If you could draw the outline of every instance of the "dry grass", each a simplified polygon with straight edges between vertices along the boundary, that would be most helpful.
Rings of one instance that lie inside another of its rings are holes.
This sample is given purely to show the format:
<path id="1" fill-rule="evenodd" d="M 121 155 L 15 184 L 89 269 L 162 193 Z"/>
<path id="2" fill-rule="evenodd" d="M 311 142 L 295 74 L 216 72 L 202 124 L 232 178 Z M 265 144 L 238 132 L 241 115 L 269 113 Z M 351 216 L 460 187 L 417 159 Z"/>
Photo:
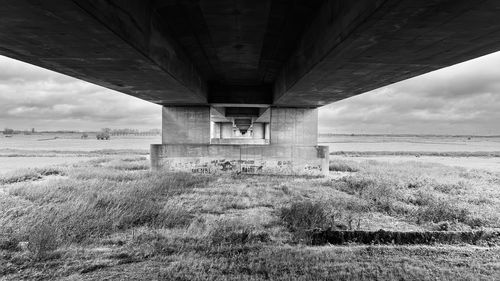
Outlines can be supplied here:
<path id="1" fill-rule="evenodd" d="M 465 151 L 450 151 L 446 152 L 440 151 L 337 151 L 330 153 L 330 155 L 343 156 L 353 157 L 370 156 L 389 156 L 387 155 L 396 156 L 425 156 L 448 157 L 500 157 L 500 151 L 475 151 L 471 152 Z"/>
<path id="2" fill-rule="evenodd" d="M 242 280 L 323 280 L 327 279 L 352 280 L 394 279 L 403 280 L 496 280 L 500 271 L 500 247 L 452 246 L 397 246 L 365 245 L 308 247 L 308 230 L 326 228 L 360 230 L 441 230 L 500 229 L 500 176 L 492 173 L 427 164 L 409 163 L 396 165 L 373 162 L 344 162 L 332 165 L 343 171 L 328 178 L 228 175 L 212 176 L 177 173 L 153 173 L 146 170 L 147 160 L 139 156 L 121 159 L 104 158 L 67 168 L 51 168 L 59 172 L 46 177 L 40 169 L 36 173 L 42 176 L 33 181 L 29 172 L 23 171 L 7 177 L 26 180 L 4 180 L 0 188 L 0 275 L 6 280 L 31 279 L 61 279 L 120 280 L 131 279 L 156 280 Z"/>
<path id="3" fill-rule="evenodd" d="M 444 222 L 449 223 L 454 230 L 467 230 L 480 228 L 495 229 L 500 229 L 500 191 L 498 187 L 500 175 L 486 171 L 444 166 L 444 165 L 413 162 L 394 164 L 372 161 L 356 163 L 359 172 L 330 182 L 329 186 L 358 198 L 365 208 L 367 204 L 369 210 L 395 217 L 403 218 L 408 222 L 418 225 L 430 230 L 437 230 L 438 225 Z"/>
<path id="4" fill-rule="evenodd" d="M 54 175 L 59 176 L 65 175 L 65 169 L 59 168 L 47 167 L 49 168 L 25 169 L 19 170 L 9 173 L 0 176 L 0 184 L 9 184 L 21 182 L 34 181 L 42 179 L 43 177 L 50 176 Z"/>

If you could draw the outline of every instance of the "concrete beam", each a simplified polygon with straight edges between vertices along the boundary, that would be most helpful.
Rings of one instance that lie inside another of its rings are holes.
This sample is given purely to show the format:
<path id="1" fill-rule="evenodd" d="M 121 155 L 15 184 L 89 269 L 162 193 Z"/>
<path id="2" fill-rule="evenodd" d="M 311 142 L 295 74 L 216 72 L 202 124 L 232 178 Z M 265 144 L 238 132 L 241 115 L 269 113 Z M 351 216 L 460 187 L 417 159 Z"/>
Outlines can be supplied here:
<path id="1" fill-rule="evenodd" d="M 226 117 L 226 113 L 225 115 L 226 108 L 220 107 L 210 107 L 210 120 L 213 122 L 230 122 L 232 121 L 227 118 Z"/>
<path id="2" fill-rule="evenodd" d="M 409 78 L 500 50 L 500 25 L 496 24 L 500 10 L 500 3 L 495 0 L 472 1 L 466 0 L 440 0 L 424 1 L 402 0 L 365 0 L 353 1 L 333 0 L 325 1 L 317 16 L 303 35 L 295 51 L 283 67 L 274 85 L 274 105 L 289 106 L 321 106 Z"/>
<path id="3" fill-rule="evenodd" d="M 245 104 L 246 107 L 253 106 L 259 107 L 260 105 L 269 106 L 272 102 L 272 85 L 257 85 L 253 86 L 245 85 L 227 85 L 216 83 L 210 83 L 209 86 L 208 100 L 210 104 L 234 104 L 232 105 Z"/>
<path id="4" fill-rule="evenodd" d="M 496 0 L 430 0 L 426 1 L 404 0 L 300 0 L 292 1 L 202 0 L 198 1 L 102 0 L 5 0 L 0 7 L 0 54 L 56 71 L 146 100 L 163 105 L 212 105 L 222 107 L 317 107 L 418 75 L 483 55 L 500 50 L 500 25 L 496 24 L 500 10 L 500 2 Z"/>
<path id="5" fill-rule="evenodd" d="M 264 108 L 266 109 L 262 109 L 261 112 L 260 116 L 255 120 L 255 122 L 264 123 L 268 123 L 270 122 L 271 114 L 271 108 Z"/>
<path id="6" fill-rule="evenodd" d="M 159 104 L 207 104 L 207 96 L 205 82 L 188 59 L 163 29 L 148 5 L 149 1 L 116 1 L 78 0 L 72 1 L 62 0 L 40 1 L 17 0 L 3 2 L 0 6 L 0 54 L 65 74 Z"/>
<path id="7" fill-rule="evenodd" d="M 260 113 L 260 108 L 244 107 L 227 107 L 225 111 L 225 116 L 228 117 L 255 117 L 255 118 L 259 117 Z"/>

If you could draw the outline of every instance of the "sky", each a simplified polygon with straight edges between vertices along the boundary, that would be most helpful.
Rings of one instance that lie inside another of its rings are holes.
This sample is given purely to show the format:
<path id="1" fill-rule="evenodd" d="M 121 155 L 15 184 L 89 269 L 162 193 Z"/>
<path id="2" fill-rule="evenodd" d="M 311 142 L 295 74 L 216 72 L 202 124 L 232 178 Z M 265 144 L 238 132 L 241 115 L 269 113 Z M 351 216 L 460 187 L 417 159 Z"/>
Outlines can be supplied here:
<path id="1" fill-rule="evenodd" d="M 432 72 L 328 105 L 320 109 L 320 132 L 367 134 L 441 134 L 464 135 L 500 135 L 500 52 L 492 54 Z"/>
<path id="2" fill-rule="evenodd" d="M 320 133 L 368 134 L 445 134 L 500 135 L 500 52 L 492 54 L 404 81 L 322 107 L 319 111 L 319 129 Z M 152 129 L 161 127 L 161 107 L 157 105 L 111 90 L 51 71 L 5 57 L 0 56 L 0 128 L 48 130 L 98 130 L 105 127 L 116 128 Z"/>
<path id="3" fill-rule="evenodd" d="M 118 92 L 58 73 L 5 57 L 0 56 L 0 131 L 4 128 L 11 128 L 23 130 L 34 128 L 38 131 L 47 130 L 79 130 L 83 131 L 96 130 L 103 128 L 128 128 L 149 130 L 161 128 L 161 106 Z"/>

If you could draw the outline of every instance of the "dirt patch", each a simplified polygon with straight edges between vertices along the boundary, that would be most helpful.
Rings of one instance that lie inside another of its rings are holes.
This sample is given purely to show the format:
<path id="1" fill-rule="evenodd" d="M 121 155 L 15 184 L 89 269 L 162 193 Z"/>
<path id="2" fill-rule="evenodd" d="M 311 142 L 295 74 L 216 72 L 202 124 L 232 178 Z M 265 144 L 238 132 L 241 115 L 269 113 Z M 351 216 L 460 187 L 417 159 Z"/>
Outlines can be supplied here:
<path id="1" fill-rule="evenodd" d="M 481 244 L 496 245 L 500 245 L 500 232 L 471 231 L 465 232 L 423 231 L 425 232 L 406 232 L 386 231 L 382 230 L 376 231 L 353 231 L 331 230 L 315 230 L 310 233 L 311 237 L 311 245 L 337 244 L 336 245 L 352 243 L 367 244 L 393 244 L 397 245 L 416 244 L 460 244 L 462 243 L 476 245 Z"/>

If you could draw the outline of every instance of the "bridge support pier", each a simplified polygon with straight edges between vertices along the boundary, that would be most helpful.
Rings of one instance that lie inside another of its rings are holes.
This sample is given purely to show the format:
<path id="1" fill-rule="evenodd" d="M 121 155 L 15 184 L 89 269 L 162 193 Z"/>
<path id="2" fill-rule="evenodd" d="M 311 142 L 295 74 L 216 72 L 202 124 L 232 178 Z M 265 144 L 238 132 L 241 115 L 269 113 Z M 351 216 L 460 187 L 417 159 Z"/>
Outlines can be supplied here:
<path id="1" fill-rule="evenodd" d="M 229 172 L 295 174 L 328 174 L 329 162 L 329 155 L 328 146 L 317 146 L 318 124 L 318 109 L 302 108 L 270 108 L 269 123 L 255 123 L 256 135 L 263 138 L 265 134 L 270 140 L 264 144 L 245 143 L 245 139 L 254 140 L 250 138 L 240 138 L 238 144 L 217 144 L 211 143 L 210 106 L 197 106 L 181 107 L 164 106 L 162 112 L 163 119 L 162 130 L 162 144 L 151 144 L 151 166 L 153 170 L 160 170 L 185 171 L 207 173 Z M 263 133 L 264 128 L 268 128 L 267 132 Z"/>

